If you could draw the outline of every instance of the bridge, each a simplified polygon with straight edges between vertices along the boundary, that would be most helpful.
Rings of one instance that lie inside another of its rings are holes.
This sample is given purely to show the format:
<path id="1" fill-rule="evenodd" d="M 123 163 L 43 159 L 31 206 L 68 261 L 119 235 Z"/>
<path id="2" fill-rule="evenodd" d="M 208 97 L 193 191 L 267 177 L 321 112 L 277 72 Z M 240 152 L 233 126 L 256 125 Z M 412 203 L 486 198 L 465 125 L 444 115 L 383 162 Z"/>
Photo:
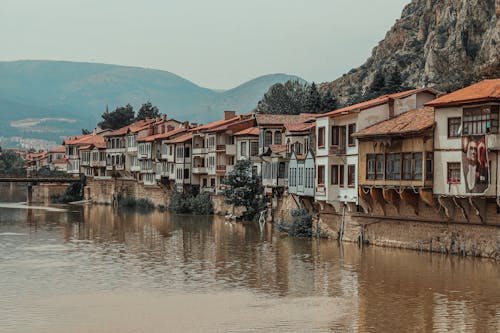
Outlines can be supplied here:
<path id="1" fill-rule="evenodd" d="M 44 176 L 38 175 L 28 176 L 25 174 L 0 174 L 0 183 L 30 183 L 34 184 L 41 183 L 71 183 L 82 182 L 82 179 L 69 176 Z"/>

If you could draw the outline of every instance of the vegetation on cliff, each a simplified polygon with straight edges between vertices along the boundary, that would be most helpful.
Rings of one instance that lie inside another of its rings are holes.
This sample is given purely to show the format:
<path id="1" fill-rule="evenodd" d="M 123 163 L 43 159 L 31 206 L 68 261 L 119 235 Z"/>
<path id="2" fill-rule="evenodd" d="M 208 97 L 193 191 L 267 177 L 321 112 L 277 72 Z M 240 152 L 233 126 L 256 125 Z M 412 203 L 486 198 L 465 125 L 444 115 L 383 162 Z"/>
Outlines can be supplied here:
<path id="1" fill-rule="evenodd" d="M 445 92 L 458 89 L 483 79 L 500 77 L 500 22 L 497 18 L 495 0 L 468 1 L 456 0 L 413 0 L 403 10 L 401 17 L 387 33 L 384 39 L 373 49 L 371 57 L 361 66 L 352 70 L 334 81 L 321 84 L 319 89 L 323 93 L 330 92 L 337 97 L 341 105 L 349 105 L 384 93 L 397 92 L 399 87 L 393 83 L 400 81 L 401 88 L 430 86 Z M 384 83 L 379 78 L 385 78 Z"/>

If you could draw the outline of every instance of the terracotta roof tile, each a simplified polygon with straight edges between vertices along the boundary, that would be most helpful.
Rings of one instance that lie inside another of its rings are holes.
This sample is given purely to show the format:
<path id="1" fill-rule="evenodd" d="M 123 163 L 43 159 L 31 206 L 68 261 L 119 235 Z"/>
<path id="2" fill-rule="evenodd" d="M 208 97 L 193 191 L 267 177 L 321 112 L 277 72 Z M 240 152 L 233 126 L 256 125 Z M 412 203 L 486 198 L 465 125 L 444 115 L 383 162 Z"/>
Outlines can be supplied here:
<path id="1" fill-rule="evenodd" d="M 64 153 L 66 152 L 66 148 L 64 146 L 60 146 L 55 148 L 54 148 L 50 150 L 49 149 L 49 153 Z"/>
<path id="2" fill-rule="evenodd" d="M 285 128 L 290 132 L 299 132 L 308 130 L 315 127 L 315 123 L 313 122 L 311 123 L 299 123 L 285 124 Z"/>
<path id="3" fill-rule="evenodd" d="M 270 145 L 269 147 L 273 153 L 278 153 L 282 152 L 287 151 L 287 146 L 285 145 Z"/>
<path id="4" fill-rule="evenodd" d="M 438 93 L 437 91 L 431 88 L 419 88 L 397 93 L 385 95 L 376 98 L 371 100 L 359 103 L 319 115 L 316 117 L 319 118 L 329 116 L 333 116 L 356 111 L 366 109 L 387 103 L 391 99 L 395 99 L 404 98 L 416 93 L 423 92 L 429 92 L 437 95 Z"/>
<path id="5" fill-rule="evenodd" d="M 69 162 L 65 159 L 63 158 L 61 159 L 56 159 L 51 162 L 53 164 L 66 164 Z"/>
<path id="6" fill-rule="evenodd" d="M 156 119 L 147 119 L 143 120 L 137 121 L 136 122 L 113 131 L 110 133 L 104 135 L 107 136 L 119 136 L 124 135 L 130 132 L 130 133 L 134 133 L 138 132 L 143 129 L 148 127 L 148 126 L 156 121 Z"/>
<path id="7" fill-rule="evenodd" d="M 191 132 L 189 133 L 188 133 L 173 139 L 167 141 L 167 143 L 180 143 L 185 142 L 192 139 L 193 134 Z"/>
<path id="8" fill-rule="evenodd" d="M 256 114 L 256 121 L 259 126 L 266 125 L 281 125 L 297 123 L 303 123 L 309 120 L 314 119 L 314 115 L 310 114 L 289 115 L 267 114 Z"/>
<path id="9" fill-rule="evenodd" d="M 424 107 L 406 112 L 395 117 L 381 122 L 353 134 L 353 136 L 358 137 L 381 136 L 385 136 L 406 134 L 417 133 L 432 127 L 434 124 L 434 109 L 429 107 Z"/>
<path id="10" fill-rule="evenodd" d="M 187 131 L 187 129 L 183 127 L 182 128 L 178 128 L 167 132 L 149 136 L 136 140 L 139 142 L 151 142 L 156 140 L 165 139 L 177 134 L 183 133 L 183 132 Z"/>
<path id="11" fill-rule="evenodd" d="M 425 105 L 435 107 L 457 105 L 475 102 L 492 101 L 500 101 L 500 79 L 494 79 L 492 80 L 485 80 L 464 88 L 445 95 L 429 102 Z"/>
<path id="12" fill-rule="evenodd" d="M 259 128 L 257 127 L 251 127 L 246 129 L 245 129 L 234 134 L 236 136 L 245 136 L 243 135 L 252 136 L 258 136 L 259 134 Z"/>

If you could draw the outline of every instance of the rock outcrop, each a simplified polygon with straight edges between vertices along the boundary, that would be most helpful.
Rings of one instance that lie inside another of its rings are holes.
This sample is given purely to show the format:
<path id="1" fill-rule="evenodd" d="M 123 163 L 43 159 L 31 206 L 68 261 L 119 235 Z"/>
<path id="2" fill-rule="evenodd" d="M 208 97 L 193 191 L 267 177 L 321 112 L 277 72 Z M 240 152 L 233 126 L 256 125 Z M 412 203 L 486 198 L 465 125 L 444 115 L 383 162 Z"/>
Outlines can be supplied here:
<path id="1" fill-rule="evenodd" d="M 430 86 L 443 91 L 451 91 L 486 78 L 500 78 L 500 0 L 413 0 L 404 9 L 401 16 L 379 44 L 373 49 L 371 57 L 362 65 L 334 81 L 321 84 L 319 89 L 324 93 L 329 90 L 344 104 L 362 97 L 369 89 L 377 73 L 387 76 L 395 72 L 399 74 L 403 85 L 415 87 Z"/>

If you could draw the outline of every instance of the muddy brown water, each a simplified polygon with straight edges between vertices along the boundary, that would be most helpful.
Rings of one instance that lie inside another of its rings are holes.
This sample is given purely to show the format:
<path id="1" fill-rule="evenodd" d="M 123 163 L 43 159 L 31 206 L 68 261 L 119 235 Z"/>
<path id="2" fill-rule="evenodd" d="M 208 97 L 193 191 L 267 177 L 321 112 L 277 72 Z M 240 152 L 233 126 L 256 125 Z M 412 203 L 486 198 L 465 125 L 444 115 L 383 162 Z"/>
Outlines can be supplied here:
<path id="1" fill-rule="evenodd" d="M 366 247 L 323 240 L 295 239 L 281 236 L 268 224 L 262 232 L 256 224 L 229 223 L 217 217 L 180 216 L 157 212 L 146 214 L 119 211 L 108 206 L 54 206 L 59 209 L 28 209 L 16 203 L 24 200 L 23 188 L 3 186 L 0 190 L 0 265 L 0 332 L 500 332 L 500 264 L 494 261 L 384 248 Z"/>

